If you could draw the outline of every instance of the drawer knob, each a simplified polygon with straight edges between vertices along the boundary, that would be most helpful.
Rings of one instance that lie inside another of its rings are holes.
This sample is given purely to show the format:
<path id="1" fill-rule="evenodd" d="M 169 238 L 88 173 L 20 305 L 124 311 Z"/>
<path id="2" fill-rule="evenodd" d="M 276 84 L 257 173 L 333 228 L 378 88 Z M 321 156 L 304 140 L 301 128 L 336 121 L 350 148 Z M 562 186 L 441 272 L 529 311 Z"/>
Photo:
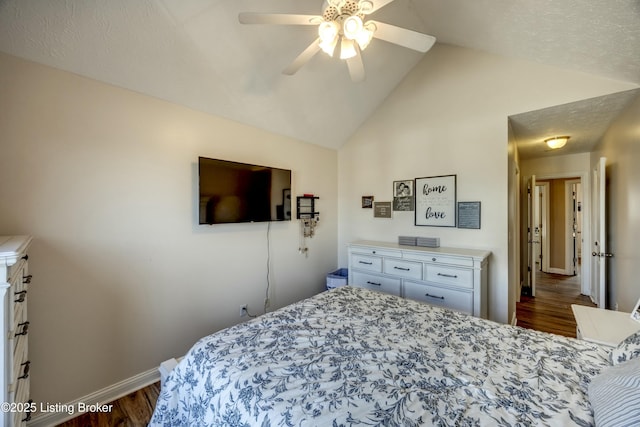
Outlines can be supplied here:
<path id="1" fill-rule="evenodd" d="M 433 257 L 435 258 L 432 258 L 432 261 L 435 262 L 437 261 L 437 258 Z"/>
<path id="2" fill-rule="evenodd" d="M 374 251 L 372 251 L 373 254 L 377 254 L 376 253 L 375 249 Z"/>
<path id="3" fill-rule="evenodd" d="M 456 278 L 459 276 L 455 275 L 441 273 L 436 274 L 439 276 L 451 278 Z"/>
<path id="4" fill-rule="evenodd" d="M 18 377 L 18 379 L 25 379 L 29 377 L 30 365 L 31 361 L 27 361 L 21 364 L 22 367 L 23 365 L 23 372 L 22 376 Z"/>
<path id="5" fill-rule="evenodd" d="M 22 328 L 21 332 L 15 334 L 16 338 L 18 336 L 23 336 L 28 334 L 29 322 L 30 321 L 26 321 L 26 322 L 19 323 L 17 326 Z"/>
<path id="6" fill-rule="evenodd" d="M 27 291 L 25 290 L 19 292 L 15 292 L 15 295 L 19 297 L 18 298 L 14 300 L 14 302 L 19 303 L 20 303 L 24 302 L 26 297 Z"/>
<path id="7" fill-rule="evenodd" d="M 446 298 L 443 296 L 438 296 L 432 295 L 428 293 L 426 293 L 425 296 L 428 297 L 438 299 L 444 300 Z"/>
<path id="8" fill-rule="evenodd" d="M 381 286 L 381 283 L 371 282 L 372 281 L 367 281 L 367 284 L 378 286 Z"/>
<path id="9" fill-rule="evenodd" d="M 28 276 L 23 276 L 23 283 L 29 284 L 29 282 L 30 284 L 33 276 L 31 275 L 26 275 Z"/>

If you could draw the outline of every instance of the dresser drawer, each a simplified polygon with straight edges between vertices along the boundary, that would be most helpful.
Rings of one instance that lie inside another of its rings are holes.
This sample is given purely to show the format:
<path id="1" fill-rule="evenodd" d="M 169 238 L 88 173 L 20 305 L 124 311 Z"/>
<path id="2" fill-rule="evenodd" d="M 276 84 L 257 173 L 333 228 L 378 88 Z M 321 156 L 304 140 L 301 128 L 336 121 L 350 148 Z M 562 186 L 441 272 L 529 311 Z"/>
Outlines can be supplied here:
<path id="1" fill-rule="evenodd" d="M 20 336 L 15 338 L 15 342 L 13 360 L 13 370 L 11 380 L 12 383 L 18 384 L 21 380 L 18 379 L 24 376 L 29 373 L 30 368 L 29 363 L 27 358 L 28 356 L 27 351 L 28 345 L 28 341 L 26 336 Z"/>
<path id="2" fill-rule="evenodd" d="M 437 287 L 422 283 L 413 282 L 409 281 L 405 281 L 404 286 L 404 297 L 407 298 L 460 311 L 469 314 L 473 314 L 473 293 L 468 291 L 457 290 Z"/>
<path id="3" fill-rule="evenodd" d="M 376 275 L 357 272 L 354 272 L 352 276 L 353 279 L 351 285 L 356 286 L 391 294 L 398 296 L 401 294 L 401 280 L 399 279 L 380 276 Z"/>
<path id="4" fill-rule="evenodd" d="M 358 253 L 359 254 L 380 256 L 381 257 L 393 257 L 400 258 L 402 253 L 399 251 L 390 250 L 378 248 L 370 247 L 351 247 L 351 253 L 354 254 Z"/>
<path id="5" fill-rule="evenodd" d="M 26 377 L 26 379 L 21 380 L 16 391 L 14 401 L 17 403 L 21 403 L 24 405 L 18 405 L 20 409 L 25 409 L 20 412 L 16 412 L 12 413 L 13 417 L 13 426 L 25 426 L 27 421 L 31 419 L 30 413 L 29 409 L 35 409 L 34 403 L 29 401 L 30 379 Z"/>
<path id="6" fill-rule="evenodd" d="M 403 253 L 403 258 L 408 259 L 413 259 L 418 261 L 431 263 L 438 264 L 458 266 L 465 267 L 473 267 L 474 263 L 472 258 L 468 257 L 457 257 L 437 254 L 433 253 L 423 253 L 425 254 L 411 252 L 413 253 Z"/>
<path id="7" fill-rule="evenodd" d="M 422 279 L 422 264 L 417 262 L 406 261 L 395 259 L 385 259 L 383 265 L 383 269 L 384 273 L 399 276 L 405 278 L 417 279 L 418 280 Z"/>
<path id="8" fill-rule="evenodd" d="M 473 289 L 473 271 L 469 269 L 465 269 L 441 266 L 433 265 L 425 265 L 425 280 L 430 282 L 468 289 Z"/>
<path id="9" fill-rule="evenodd" d="M 357 269 L 364 270 L 381 273 L 382 271 L 382 258 L 373 256 L 362 255 L 358 254 L 352 254 L 351 257 L 352 268 Z"/>

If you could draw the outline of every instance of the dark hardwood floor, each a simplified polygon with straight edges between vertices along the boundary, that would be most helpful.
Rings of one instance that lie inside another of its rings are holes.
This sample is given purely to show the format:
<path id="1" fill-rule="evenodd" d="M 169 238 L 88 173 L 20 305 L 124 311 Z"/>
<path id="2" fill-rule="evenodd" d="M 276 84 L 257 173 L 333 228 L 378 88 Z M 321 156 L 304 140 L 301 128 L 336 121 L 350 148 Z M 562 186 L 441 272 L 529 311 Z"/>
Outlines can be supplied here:
<path id="1" fill-rule="evenodd" d="M 576 323 L 571 308 L 572 304 L 584 305 L 595 307 L 588 296 L 580 294 L 580 276 L 568 276 L 544 273 L 539 272 L 536 276 L 536 297 L 521 296 L 521 302 L 516 304 L 517 325 L 526 328 L 572 337 L 576 338 Z"/>
<path id="2" fill-rule="evenodd" d="M 138 427 L 147 426 L 151 418 L 160 390 L 160 381 L 130 394 L 112 402 L 113 408 L 110 413 L 86 413 L 59 425 L 65 427 Z"/>
<path id="3" fill-rule="evenodd" d="M 576 325 L 571 309 L 571 304 L 594 306 L 588 297 L 580 294 L 580 285 L 578 277 L 539 273 L 537 277 L 536 297 L 521 297 L 521 302 L 516 304 L 518 326 L 571 337 L 575 337 Z M 62 424 L 58 427 L 133 427 L 146 426 L 151 418 L 160 389 L 160 383 L 158 382 L 128 395 L 114 402 L 113 412 L 103 414 L 87 413 Z"/>

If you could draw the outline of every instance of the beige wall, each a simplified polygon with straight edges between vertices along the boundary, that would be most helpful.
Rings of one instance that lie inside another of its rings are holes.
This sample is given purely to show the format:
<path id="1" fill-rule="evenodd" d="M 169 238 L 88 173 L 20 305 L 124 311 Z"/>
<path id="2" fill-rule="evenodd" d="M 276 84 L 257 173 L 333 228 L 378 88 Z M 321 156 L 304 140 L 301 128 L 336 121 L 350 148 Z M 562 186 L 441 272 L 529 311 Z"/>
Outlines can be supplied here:
<path id="1" fill-rule="evenodd" d="M 608 260 L 608 278 L 607 307 L 614 308 L 617 304 L 620 311 L 631 311 L 640 296 L 640 287 L 637 280 L 640 275 L 640 252 L 638 244 L 640 237 L 640 95 L 612 125 L 604 136 L 602 151 L 593 154 L 593 165 L 601 155 L 607 157 L 607 189 L 608 195 L 607 224 L 608 251 L 615 255 Z"/>
<path id="2" fill-rule="evenodd" d="M 273 134 L 77 76 L 0 54 L 0 207 L 0 234 L 31 233 L 35 238 L 30 260 L 34 279 L 29 296 L 32 399 L 37 402 L 68 402 L 158 366 L 161 361 L 183 354 L 200 337 L 240 321 L 239 306 L 245 302 L 253 313 L 261 312 L 267 285 L 267 223 L 208 226 L 197 226 L 197 156 L 205 156 L 292 169 L 294 194 L 313 193 L 320 196 L 318 204 L 322 217 L 315 237 L 309 240 L 309 258 L 299 254 L 298 222 L 273 223 L 270 232 L 272 309 L 320 292 L 325 284 L 326 273 L 336 268 L 337 210 L 337 152 Z"/>
<path id="3" fill-rule="evenodd" d="M 362 238 L 396 242 L 399 235 L 440 236 L 442 246 L 459 246 L 492 250 L 489 272 L 489 315 L 494 320 L 506 322 L 512 317 L 515 283 L 509 283 L 508 152 L 508 116 L 515 114 L 632 88 L 631 84 L 612 81 L 523 61 L 508 59 L 458 47 L 437 44 L 339 152 L 339 248 L 341 265 L 347 264 L 346 243 Z M 459 201 L 482 201 L 482 228 L 478 230 L 414 226 L 414 212 L 394 212 L 392 219 L 373 218 L 371 210 L 361 209 L 361 195 L 372 195 L 379 201 L 391 200 L 392 180 L 449 174 L 457 174 L 457 197 Z"/>

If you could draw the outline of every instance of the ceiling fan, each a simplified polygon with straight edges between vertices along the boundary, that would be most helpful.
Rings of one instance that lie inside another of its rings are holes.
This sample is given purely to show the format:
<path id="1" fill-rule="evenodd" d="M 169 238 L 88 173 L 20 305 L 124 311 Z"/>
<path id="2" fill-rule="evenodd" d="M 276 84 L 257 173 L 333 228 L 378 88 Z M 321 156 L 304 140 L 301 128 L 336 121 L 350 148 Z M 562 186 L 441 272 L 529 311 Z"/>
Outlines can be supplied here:
<path id="1" fill-rule="evenodd" d="M 436 41 L 435 37 L 374 20 L 365 20 L 368 16 L 394 0 L 326 0 L 322 15 L 277 14 L 244 12 L 239 14 L 239 21 L 243 24 L 306 25 L 318 25 L 318 38 L 314 41 L 290 64 L 283 70 L 283 74 L 293 75 L 314 56 L 321 50 L 333 57 L 339 43 L 339 58 L 346 60 L 351 78 L 354 82 L 363 81 L 365 76 L 361 53 L 368 45 L 373 37 L 382 40 L 421 52 L 427 52 Z"/>

